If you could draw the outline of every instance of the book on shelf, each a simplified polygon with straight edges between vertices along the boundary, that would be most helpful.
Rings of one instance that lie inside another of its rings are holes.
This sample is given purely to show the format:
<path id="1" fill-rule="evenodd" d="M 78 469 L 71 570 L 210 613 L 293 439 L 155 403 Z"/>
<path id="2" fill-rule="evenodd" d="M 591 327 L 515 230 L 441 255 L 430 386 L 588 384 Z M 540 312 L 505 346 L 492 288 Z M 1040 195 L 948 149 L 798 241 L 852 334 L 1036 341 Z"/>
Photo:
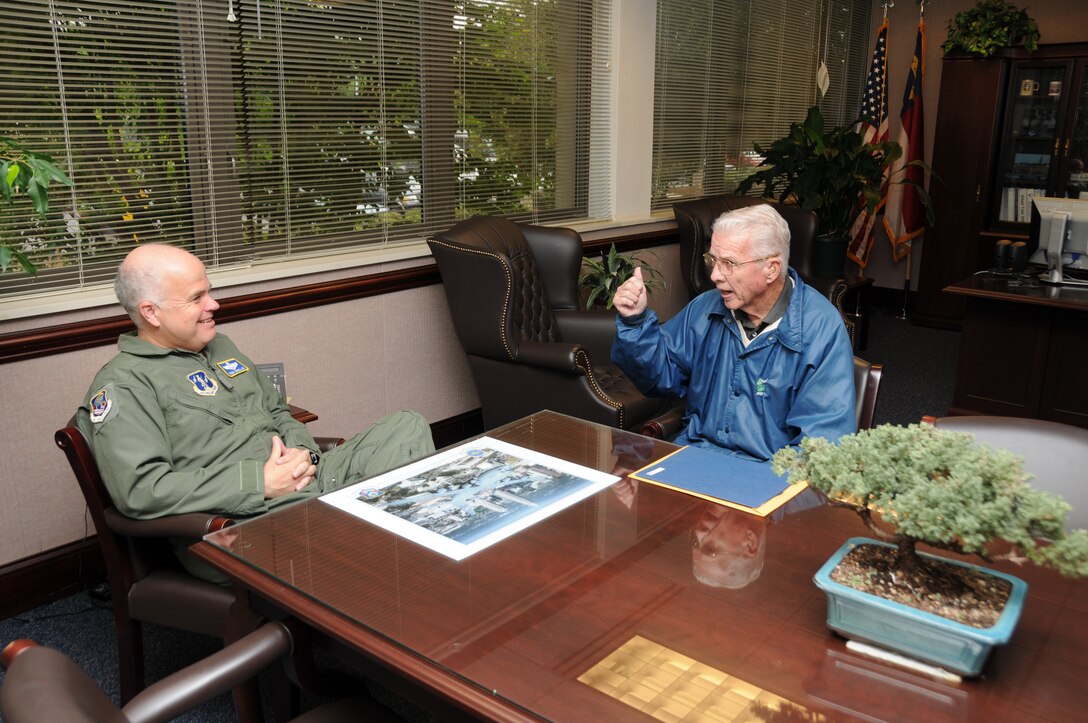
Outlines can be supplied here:
<path id="1" fill-rule="evenodd" d="M 764 517 L 776 510 L 805 489 L 807 484 L 790 484 L 785 476 L 780 477 L 773 472 L 770 463 L 746 459 L 724 452 L 688 445 L 633 473 L 633 478 Z"/>

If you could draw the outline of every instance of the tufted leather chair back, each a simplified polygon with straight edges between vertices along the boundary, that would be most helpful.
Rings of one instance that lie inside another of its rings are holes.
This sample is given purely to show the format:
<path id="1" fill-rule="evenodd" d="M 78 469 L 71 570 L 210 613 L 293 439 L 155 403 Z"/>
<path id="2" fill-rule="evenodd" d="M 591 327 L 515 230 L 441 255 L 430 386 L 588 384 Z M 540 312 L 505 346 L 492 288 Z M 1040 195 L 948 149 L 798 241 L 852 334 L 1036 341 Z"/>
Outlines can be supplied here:
<path id="1" fill-rule="evenodd" d="M 790 257 L 787 261 L 806 281 L 810 281 L 812 248 L 817 234 L 817 218 L 814 212 L 804 210 L 794 205 L 780 203 L 763 198 L 728 194 L 724 194 L 674 204 L 673 209 L 677 224 L 680 247 L 682 276 L 691 298 L 714 287 L 701 257 L 709 248 L 713 223 L 722 213 L 761 203 L 769 203 L 782 215 L 790 229 L 791 241 Z"/>
<path id="2" fill-rule="evenodd" d="M 557 308 L 578 308 L 576 280 L 582 259 L 581 243 L 576 233 L 568 229 L 549 228 L 520 224 L 499 217 L 473 217 L 435 235 L 428 243 L 442 270 L 443 281 L 458 337 L 467 353 L 497 360 L 517 360 L 520 341 L 556 342 L 562 339 L 553 314 L 552 295 Z"/>
<path id="3" fill-rule="evenodd" d="M 679 401 L 644 396 L 620 370 L 610 363 L 610 352 L 615 333 L 615 312 L 581 309 L 578 282 L 583 257 L 581 236 L 571 229 L 520 224 L 499 217 L 473 217 L 433 236 L 428 242 L 439 268 L 456 334 L 465 351 L 480 399 L 485 427 L 492 428 L 545 409 L 625 429 L 633 429 Z"/>

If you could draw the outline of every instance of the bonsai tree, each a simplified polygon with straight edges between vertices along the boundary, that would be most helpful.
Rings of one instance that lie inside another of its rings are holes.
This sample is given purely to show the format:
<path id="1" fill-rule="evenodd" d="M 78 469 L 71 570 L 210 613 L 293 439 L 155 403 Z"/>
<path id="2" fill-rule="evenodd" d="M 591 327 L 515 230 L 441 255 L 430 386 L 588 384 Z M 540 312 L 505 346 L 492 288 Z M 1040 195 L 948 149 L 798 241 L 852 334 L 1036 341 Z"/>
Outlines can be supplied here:
<path id="1" fill-rule="evenodd" d="M 583 270 L 578 280 L 579 288 L 584 291 L 588 290 L 586 308 L 593 308 L 595 304 L 607 308 L 612 308 L 612 300 L 618 287 L 631 276 L 637 266 L 642 266 L 643 278 L 647 290 L 658 288 L 665 288 L 665 282 L 651 265 L 635 255 L 629 256 L 618 254 L 614 242 L 607 253 L 601 259 L 587 258 L 583 260 Z"/>
<path id="2" fill-rule="evenodd" d="M 1036 51 L 1040 34 L 1037 24 L 1026 12 L 1003 0 L 980 0 L 972 9 L 957 14 L 949 22 L 948 36 L 942 47 L 946 55 L 955 50 L 962 50 L 985 58 L 1006 47 L 1022 46 L 1030 52 Z"/>
<path id="3" fill-rule="evenodd" d="M 973 554 L 991 562 L 997 559 L 1030 560 L 1070 576 L 1088 576 L 1088 532 L 1080 529 L 1066 535 L 1062 526 L 1070 507 L 1057 496 L 1031 488 L 1019 458 L 1009 452 L 974 443 L 972 434 L 938 429 L 931 425 L 914 424 L 907 426 L 883 425 L 842 437 L 837 445 L 821 438 L 804 438 L 799 447 L 787 447 L 776 453 L 771 464 L 778 475 L 788 473 L 791 484 L 804 480 L 829 497 L 830 504 L 855 510 L 876 538 L 897 546 L 893 568 L 910 575 L 927 566 L 915 550 L 919 542 L 956 553 Z M 1004 540 L 1012 546 L 1005 552 L 994 552 L 994 540 Z"/>
<path id="4" fill-rule="evenodd" d="M 8 138 L 0 136 L 0 192 L 10 208 L 23 195 L 30 199 L 38 215 L 44 220 L 48 209 L 48 188 L 52 180 L 72 187 L 73 181 L 56 166 L 50 156 L 30 151 Z M 28 273 L 36 276 L 36 268 L 29 258 L 5 238 L 0 237 L 0 272 L 5 271 L 14 259 Z"/>
<path id="5" fill-rule="evenodd" d="M 867 142 L 852 126 L 839 126 L 826 130 L 824 118 L 819 108 L 813 105 L 802 123 L 792 123 L 788 134 L 764 148 L 754 143 L 755 150 L 763 159 L 756 171 L 740 182 L 737 193 L 746 194 L 757 184 L 762 184 L 762 197 L 776 197 L 783 202 L 792 201 L 817 213 L 819 234 L 831 237 L 845 237 L 859 211 L 859 198 L 871 213 L 881 198 L 885 170 L 902 155 L 902 148 L 895 141 Z M 891 182 L 909 183 L 916 188 L 927 213 L 927 220 L 932 226 L 934 218 L 928 194 L 914 182 L 904 178 Z M 911 161 L 908 165 L 926 167 L 921 161 Z"/>

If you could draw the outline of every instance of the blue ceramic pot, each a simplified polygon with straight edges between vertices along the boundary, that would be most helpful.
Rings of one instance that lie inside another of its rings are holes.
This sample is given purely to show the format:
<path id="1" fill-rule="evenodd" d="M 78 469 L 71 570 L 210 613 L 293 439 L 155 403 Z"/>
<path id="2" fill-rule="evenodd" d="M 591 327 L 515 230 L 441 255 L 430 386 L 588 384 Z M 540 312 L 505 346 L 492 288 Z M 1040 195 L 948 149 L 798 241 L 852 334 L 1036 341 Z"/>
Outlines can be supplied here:
<path id="1" fill-rule="evenodd" d="M 843 557 L 855 546 L 867 544 L 894 547 L 890 544 L 866 538 L 856 537 L 849 540 L 831 557 L 815 575 L 815 583 L 828 597 L 827 626 L 848 638 L 871 643 L 967 676 L 975 676 L 979 674 L 992 648 L 1009 640 L 1019 619 L 1027 589 L 1025 582 L 1013 576 L 967 563 L 920 553 L 924 557 L 977 570 L 1010 581 L 1012 589 L 1006 608 L 994 626 L 982 629 L 963 624 L 843 585 L 830 579 L 831 572 Z"/>

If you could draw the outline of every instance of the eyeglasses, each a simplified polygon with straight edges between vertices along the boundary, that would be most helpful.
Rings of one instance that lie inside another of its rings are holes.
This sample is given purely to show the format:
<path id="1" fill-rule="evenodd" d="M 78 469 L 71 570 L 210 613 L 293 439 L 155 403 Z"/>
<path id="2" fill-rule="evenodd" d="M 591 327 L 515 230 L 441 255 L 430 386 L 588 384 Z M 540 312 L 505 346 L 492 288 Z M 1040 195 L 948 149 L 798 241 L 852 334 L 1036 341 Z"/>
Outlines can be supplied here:
<path id="1" fill-rule="evenodd" d="M 719 268 L 725 276 L 731 276 L 737 267 L 747 264 L 765 261 L 779 255 L 774 254 L 759 258 L 746 261 L 737 262 L 727 259 L 720 259 L 709 253 L 704 253 L 702 258 L 709 272 L 713 272 L 715 267 Z"/>

